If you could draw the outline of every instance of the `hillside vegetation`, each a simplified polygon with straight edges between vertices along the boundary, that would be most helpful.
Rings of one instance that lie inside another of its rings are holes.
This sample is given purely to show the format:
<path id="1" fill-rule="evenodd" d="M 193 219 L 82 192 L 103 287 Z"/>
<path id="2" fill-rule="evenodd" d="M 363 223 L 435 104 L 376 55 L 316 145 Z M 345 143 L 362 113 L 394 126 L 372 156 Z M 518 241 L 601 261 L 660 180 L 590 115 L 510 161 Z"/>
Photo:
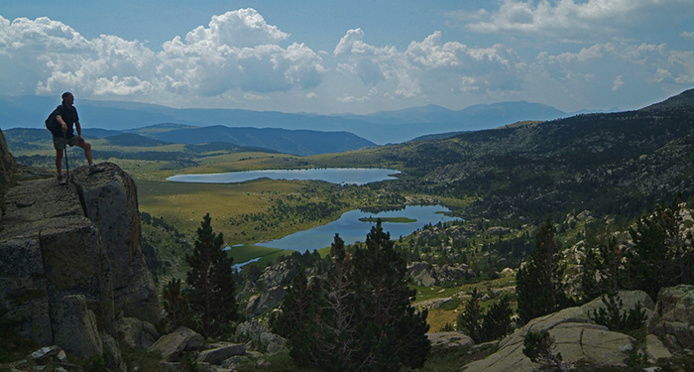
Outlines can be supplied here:
<path id="1" fill-rule="evenodd" d="M 475 216 L 498 219 L 532 220 L 561 217 L 568 212 L 589 209 L 594 213 L 633 217 L 646 210 L 651 210 L 659 202 L 667 202 L 680 192 L 687 199 L 694 192 L 694 169 L 691 165 L 694 158 L 694 89 L 659 104 L 635 111 L 607 114 L 582 115 L 552 121 L 467 133 L 441 140 L 425 140 L 320 158 L 321 165 L 335 165 L 348 163 L 357 165 L 380 164 L 405 170 L 400 181 L 389 184 L 389 190 L 411 193 L 415 192 L 454 198 L 475 197 L 475 202 L 461 214 L 469 218 Z"/>

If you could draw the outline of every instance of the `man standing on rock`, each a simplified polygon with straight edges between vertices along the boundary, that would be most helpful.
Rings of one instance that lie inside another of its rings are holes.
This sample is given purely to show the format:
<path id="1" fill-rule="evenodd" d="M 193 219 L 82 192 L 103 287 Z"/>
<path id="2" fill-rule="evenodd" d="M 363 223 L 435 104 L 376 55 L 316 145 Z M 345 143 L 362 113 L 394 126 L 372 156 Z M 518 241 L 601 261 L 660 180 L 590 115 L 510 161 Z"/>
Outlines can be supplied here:
<path id="1" fill-rule="evenodd" d="M 55 162 L 57 170 L 57 176 L 59 184 L 65 184 L 67 180 L 63 177 L 62 170 L 62 158 L 67 145 L 73 146 L 77 146 L 83 149 L 89 165 L 89 174 L 103 171 L 103 169 L 94 165 L 92 158 L 91 145 L 82 138 L 82 132 L 76 108 L 73 106 L 74 102 L 74 98 L 73 94 L 69 92 L 62 93 L 62 104 L 58 106 L 54 112 L 55 122 L 51 130 L 53 137 L 54 148 L 56 149 L 56 158 Z M 77 131 L 77 136 L 74 136 L 73 123 Z"/>

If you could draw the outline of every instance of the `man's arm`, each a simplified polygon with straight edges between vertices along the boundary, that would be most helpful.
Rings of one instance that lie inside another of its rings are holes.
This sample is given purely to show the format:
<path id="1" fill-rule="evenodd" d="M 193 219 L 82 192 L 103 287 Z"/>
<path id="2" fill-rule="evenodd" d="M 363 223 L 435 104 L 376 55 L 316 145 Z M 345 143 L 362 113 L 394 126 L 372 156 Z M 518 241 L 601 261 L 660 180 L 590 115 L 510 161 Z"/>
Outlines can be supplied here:
<path id="1" fill-rule="evenodd" d="M 64 133 L 66 133 L 68 128 L 66 123 L 62 117 L 60 116 L 62 115 L 56 115 L 56 120 L 61 126 L 63 134 Z M 78 126 L 79 128 L 79 125 Z"/>
<path id="2" fill-rule="evenodd" d="M 75 124 L 75 128 L 77 132 L 79 138 L 80 136 L 81 138 L 81 126 L 79 121 L 76 121 Z"/>

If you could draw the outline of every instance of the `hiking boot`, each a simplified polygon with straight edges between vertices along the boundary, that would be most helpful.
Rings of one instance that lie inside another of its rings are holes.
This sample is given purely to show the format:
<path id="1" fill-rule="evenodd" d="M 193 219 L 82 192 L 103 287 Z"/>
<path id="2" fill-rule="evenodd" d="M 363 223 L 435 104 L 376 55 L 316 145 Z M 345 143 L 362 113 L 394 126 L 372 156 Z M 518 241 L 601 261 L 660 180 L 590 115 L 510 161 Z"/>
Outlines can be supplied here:
<path id="1" fill-rule="evenodd" d="M 105 170 L 101 167 L 97 166 L 90 166 L 89 169 L 89 175 L 95 174 L 96 173 L 102 172 Z"/>
<path id="2" fill-rule="evenodd" d="M 66 180 L 62 173 L 57 175 L 58 184 L 60 185 L 64 185 L 66 184 Z"/>

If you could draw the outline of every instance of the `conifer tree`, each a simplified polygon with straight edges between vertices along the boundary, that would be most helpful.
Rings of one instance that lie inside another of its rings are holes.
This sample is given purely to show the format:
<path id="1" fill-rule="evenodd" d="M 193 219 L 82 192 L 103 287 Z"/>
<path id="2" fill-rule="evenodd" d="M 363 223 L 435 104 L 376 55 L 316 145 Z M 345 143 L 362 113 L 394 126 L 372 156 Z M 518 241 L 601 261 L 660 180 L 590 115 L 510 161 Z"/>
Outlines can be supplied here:
<path id="1" fill-rule="evenodd" d="M 499 339 L 511 332 L 511 318 L 513 314 L 511 309 L 509 300 L 507 296 L 503 296 L 499 301 L 495 302 L 485 314 L 482 321 L 482 325 L 483 341 L 489 341 Z"/>
<path id="2" fill-rule="evenodd" d="M 190 296 L 190 307 L 201 316 L 203 332 L 210 335 L 217 335 L 227 331 L 232 321 L 237 320 L 237 306 L 235 298 L 235 285 L 233 277 L 233 258 L 229 257 L 223 249 L 223 233 L 215 234 L 211 225 L 211 218 L 208 212 L 204 217 L 201 225 L 197 230 L 197 237 L 194 244 L 193 254 L 185 256 L 190 268 L 187 274 L 187 283 L 191 289 Z"/>
<path id="3" fill-rule="evenodd" d="M 189 326 L 192 321 L 192 315 L 190 311 L 189 306 L 181 290 L 181 279 L 171 279 L 163 289 L 162 298 L 163 307 L 166 314 L 162 322 L 166 331 L 172 331 L 181 326 Z"/>
<path id="4" fill-rule="evenodd" d="M 656 298 L 661 287 L 692 283 L 693 248 L 691 244 L 691 236 L 687 239 L 683 239 L 681 228 L 682 221 L 679 196 L 668 207 L 658 207 L 652 215 L 638 219 L 635 228 L 631 228 L 630 233 L 635 246 L 628 252 L 628 271 L 631 282 L 628 287 L 642 289 L 649 294 L 652 298 Z"/>
<path id="5" fill-rule="evenodd" d="M 333 366 L 338 366 L 340 370 L 346 369 L 355 364 L 354 358 L 359 347 L 359 341 L 355 325 L 358 321 L 357 317 L 355 303 L 354 284 L 352 280 L 352 265 L 351 254 L 346 252 L 343 241 L 337 233 L 331 246 L 331 267 L 324 285 L 325 293 L 323 305 L 321 327 L 323 331 L 330 340 L 321 345 L 321 349 L 328 355 L 332 356 L 329 363 Z"/>
<path id="6" fill-rule="evenodd" d="M 353 259 L 356 303 L 359 318 L 358 331 L 362 340 L 361 355 L 360 359 L 364 361 L 365 369 L 382 371 L 398 370 L 403 366 L 417 369 L 423 365 L 431 346 L 426 334 L 429 327 L 426 322 L 427 312 L 416 313 L 410 303 L 416 292 L 408 287 L 406 264 L 396 251 L 388 233 L 384 232 L 379 219 L 366 238 L 365 247 L 356 247 Z"/>
<path id="7" fill-rule="evenodd" d="M 560 353 L 554 353 L 556 346 L 554 337 L 550 335 L 548 331 L 544 330 L 545 331 L 535 332 L 531 331 L 526 334 L 524 338 L 524 343 L 523 354 L 529 358 L 534 363 L 540 364 L 540 371 L 554 371 L 558 370 L 562 372 L 569 372 L 568 368 L 562 364 L 562 357 Z"/>
<path id="8" fill-rule="evenodd" d="M 586 249 L 585 256 L 581 261 L 583 267 L 583 271 L 581 279 L 581 289 L 583 301 L 588 302 L 604 294 L 614 293 L 619 290 L 622 285 L 620 283 L 626 280 L 624 271 L 622 267 L 622 262 L 625 252 L 614 237 L 610 237 L 605 244 L 603 244 L 596 248 L 590 248 Z"/>
<path id="9" fill-rule="evenodd" d="M 536 248 L 531 252 L 529 261 L 525 262 L 518 271 L 516 279 L 516 289 L 518 296 L 518 311 L 520 320 L 526 322 L 536 317 L 548 314 L 569 305 L 570 301 L 565 295 L 562 289 L 563 270 L 559 265 L 559 248 L 554 239 L 556 228 L 548 221 L 538 229 L 535 241 Z"/>
<path id="10" fill-rule="evenodd" d="M 281 306 L 282 313 L 275 322 L 274 330 L 283 336 L 289 338 L 290 346 L 290 354 L 297 364 L 307 367 L 316 366 L 324 370 L 333 370 L 340 371 L 353 369 L 362 362 L 355 360 L 356 351 L 360 348 L 355 326 L 356 320 L 353 284 L 351 280 L 351 256 L 344 250 L 344 242 L 336 233 L 331 248 L 330 266 L 325 278 L 313 277 L 309 283 L 303 271 L 297 275 Z"/>
<path id="11" fill-rule="evenodd" d="M 477 290 L 477 288 L 474 288 L 471 293 L 471 297 L 466 301 L 463 312 L 458 315 L 457 320 L 457 324 L 458 330 L 469 336 L 475 343 L 479 343 L 483 341 L 482 332 L 482 321 L 483 317 L 479 301 L 480 301 L 481 295 Z"/>
<path id="12" fill-rule="evenodd" d="M 337 234 L 331 247 L 331 260 L 326 274 L 307 279 L 303 273 L 297 275 L 281 306 L 281 314 L 273 322 L 273 330 L 289 339 L 290 354 L 298 365 L 306 367 L 310 366 L 329 371 L 400 371 L 403 367 L 417 368 L 422 366 L 430 349 L 430 343 L 426 335 L 429 327 L 426 322 L 426 312 L 416 313 L 410 303 L 415 292 L 408 287 L 405 262 L 394 249 L 394 243 L 383 230 L 379 221 L 367 236 L 365 248 L 356 248 L 354 252 L 348 252 L 344 247 L 344 242 Z"/>
<path id="13" fill-rule="evenodd" d="M 471 291 L 471 296 L 465 303 L 464 311 L 457 316 L 457 329 L 470 337 L 475 343 L 479 343 L 498 339 L 509 333 L 511 329 L 511 317 L 513 313 L 510 307 L 510 303 L 508 297 L 504 296 L 492 305 L 483 315 L 480 303 L 482 296 L 476 288 Z"/>
<path id="14" fill-rule="evenodd" d="M 290 355 L 297 365 L 304 367 L 317 366 L 321 361 L 321 357 L 318 353 L 318 347 L 321 342 L 321 326 L 318 322 L 320 314 L 318 305 L 320 300 L 320 289 L 317 281 L 309 282 L 304 270 L 300 270 L 294 278 L 280 307 L 281 311 L 277 317 L 272 320 L 273 331 L 288 339 Z"/>

